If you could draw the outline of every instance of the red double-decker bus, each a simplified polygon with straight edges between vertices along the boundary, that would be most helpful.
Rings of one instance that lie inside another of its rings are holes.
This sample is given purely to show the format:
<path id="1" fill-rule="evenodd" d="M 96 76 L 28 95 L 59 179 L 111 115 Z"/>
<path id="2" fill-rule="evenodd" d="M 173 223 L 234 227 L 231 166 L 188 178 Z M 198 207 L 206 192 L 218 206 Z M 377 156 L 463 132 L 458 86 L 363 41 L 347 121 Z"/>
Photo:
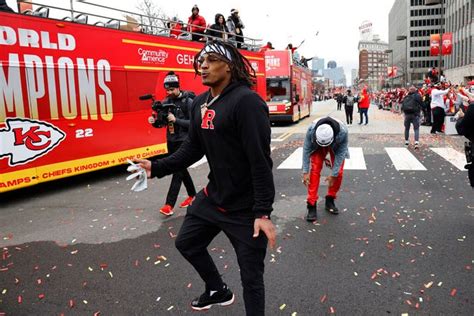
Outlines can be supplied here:
<path id="1" fill-rule="evenodd" d="M 68 21 L 48 17 L 44 14 L 30 15 L 11 13 L 0 13 L 0 193 L 44 182 L 126 163 L 127 158 L 156 156 L 167 152 L 166 143 L 166 130 L 152 127 L 147 120 L 151 113 L 150 103 L 139 100 L 139 96 L 151 93 L 159 100 L 166 96 L 162 84 L 167 71 L 175 71 L 180 77 L 182 89 L 194 91 L 197 95 L 206 89 L 195 76 L 193 66 L 194 55 L 203 47 L 202 43 L 124 30 L 109 23 L 86 24 L 87 20 L 72 19 Z M 257 74 L 257 92 L 265 98 L 265 69 L 263 53 L 244 50 L 243 54 L 250 60 Z M 73 12 L 72 16 L 88 16 L 83 12 Z M 48 7 L 50 13 L 59 8 Z M 38 9 L 32 13 L 46 11 Z"/>
<path id="2" fill-rule="evenodd" d="M 292 58 L 290 50 L 267 50 L 265 54 L 266 61 L 267 101 L 269 107 L 270 117 L 271 121 L 276 122 L 282 121 L 289 122 L 296 122 L 305 117 L 310 116 L 311 107 L 313 99 L 312 92 L 312 77 L 311 72 L 308 68 L 298 64 Z"/>

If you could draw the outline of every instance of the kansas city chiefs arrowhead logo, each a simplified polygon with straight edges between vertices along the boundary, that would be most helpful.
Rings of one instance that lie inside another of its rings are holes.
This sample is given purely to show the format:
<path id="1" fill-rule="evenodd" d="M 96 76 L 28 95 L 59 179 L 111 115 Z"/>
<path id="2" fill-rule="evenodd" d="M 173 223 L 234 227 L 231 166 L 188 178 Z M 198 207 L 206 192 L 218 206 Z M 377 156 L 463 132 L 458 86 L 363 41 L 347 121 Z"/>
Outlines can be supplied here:
<path id="1" fill-rule="evenodd" d="M 65 133 L 50 123 L 22 118 L 7 118 L 5 122 L 6 129 L 0 129 L 0 157 L 9 157 L 9 165 L 14 166 L 28 163 L 46 154 L 59 145 L 66 135 Z"/>

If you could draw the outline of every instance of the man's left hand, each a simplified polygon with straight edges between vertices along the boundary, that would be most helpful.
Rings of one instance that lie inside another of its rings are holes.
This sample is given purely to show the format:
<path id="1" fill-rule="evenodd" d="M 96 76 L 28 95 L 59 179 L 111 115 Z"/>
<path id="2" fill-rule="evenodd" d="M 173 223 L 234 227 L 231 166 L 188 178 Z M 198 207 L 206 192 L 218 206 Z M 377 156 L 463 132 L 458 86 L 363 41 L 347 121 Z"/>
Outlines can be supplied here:
<path id="1" fill-rule="evenodd" d="M 176 117 L 171 113 L 169 113 L 167 119 L 168 119 L 168 123 L 169 122 L 175 123 L 176 121 Z"/>
<path id="2" fill-rule="evenodd" d="M 253 238 L 257 238 L 259 236 L 260 230 L 264 232 L 267 238 L 269 243 L 269 247 L 273 249 L 275 245 L 276 241 L 276 232 L 275 227 L 270 219 L 257 218 L 254 222 L 254 231 Z"/>
<path id="3" fill-rule="evenodd" d="M 326 179 L 327 183 L 328 181 L 328 186 L 330 187 L 334 184 L 337 177 L 332 176 L 328 176 Z"/>

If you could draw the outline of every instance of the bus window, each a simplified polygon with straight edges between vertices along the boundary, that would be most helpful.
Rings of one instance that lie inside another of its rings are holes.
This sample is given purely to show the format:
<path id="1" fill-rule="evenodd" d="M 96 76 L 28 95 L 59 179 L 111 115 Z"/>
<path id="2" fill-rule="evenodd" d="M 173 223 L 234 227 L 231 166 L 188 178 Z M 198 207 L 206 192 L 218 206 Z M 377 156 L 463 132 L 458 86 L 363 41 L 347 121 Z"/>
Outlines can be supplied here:
<path id="1" fill-rule="evenodd" d="M 286 101 L 290 100 L 290 87 L 289 80 L 286 78 L 281 79 L 275 78 L 269 78 L 271 79 L 267 79 L 267 96 L 271 96 L 269 101 Z"/>

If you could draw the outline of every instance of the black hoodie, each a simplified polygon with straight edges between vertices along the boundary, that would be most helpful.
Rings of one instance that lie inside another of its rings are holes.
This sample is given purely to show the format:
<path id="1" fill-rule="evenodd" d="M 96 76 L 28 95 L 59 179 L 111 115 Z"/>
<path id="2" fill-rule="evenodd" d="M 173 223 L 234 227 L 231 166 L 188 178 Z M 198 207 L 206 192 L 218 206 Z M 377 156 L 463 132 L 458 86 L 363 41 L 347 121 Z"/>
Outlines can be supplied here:
<path id="1" fill-rule="evenodd" d="M 189 135 L 178 151 L 166 158 L 153 162 L 152 167 L 152 177 L 162 177 L 188 167 L 206 155 L 210 167 L 209 182 L 204 191 L 214 205 L 224 211 L 248 211 L 253 209 L 256 218 L 271 214 L 275 192 L 272 171 L 272 161 L 270 154 L 271 131 L 268 113 L 268 107 L 258 94 L 242 83 L 231 83 L 222 92 L 220 96 L 208 109 L 202 120 L 200 106 L 211 99 L 209 90 L 194 99 L 190 116 L 190 124 Z"/>

